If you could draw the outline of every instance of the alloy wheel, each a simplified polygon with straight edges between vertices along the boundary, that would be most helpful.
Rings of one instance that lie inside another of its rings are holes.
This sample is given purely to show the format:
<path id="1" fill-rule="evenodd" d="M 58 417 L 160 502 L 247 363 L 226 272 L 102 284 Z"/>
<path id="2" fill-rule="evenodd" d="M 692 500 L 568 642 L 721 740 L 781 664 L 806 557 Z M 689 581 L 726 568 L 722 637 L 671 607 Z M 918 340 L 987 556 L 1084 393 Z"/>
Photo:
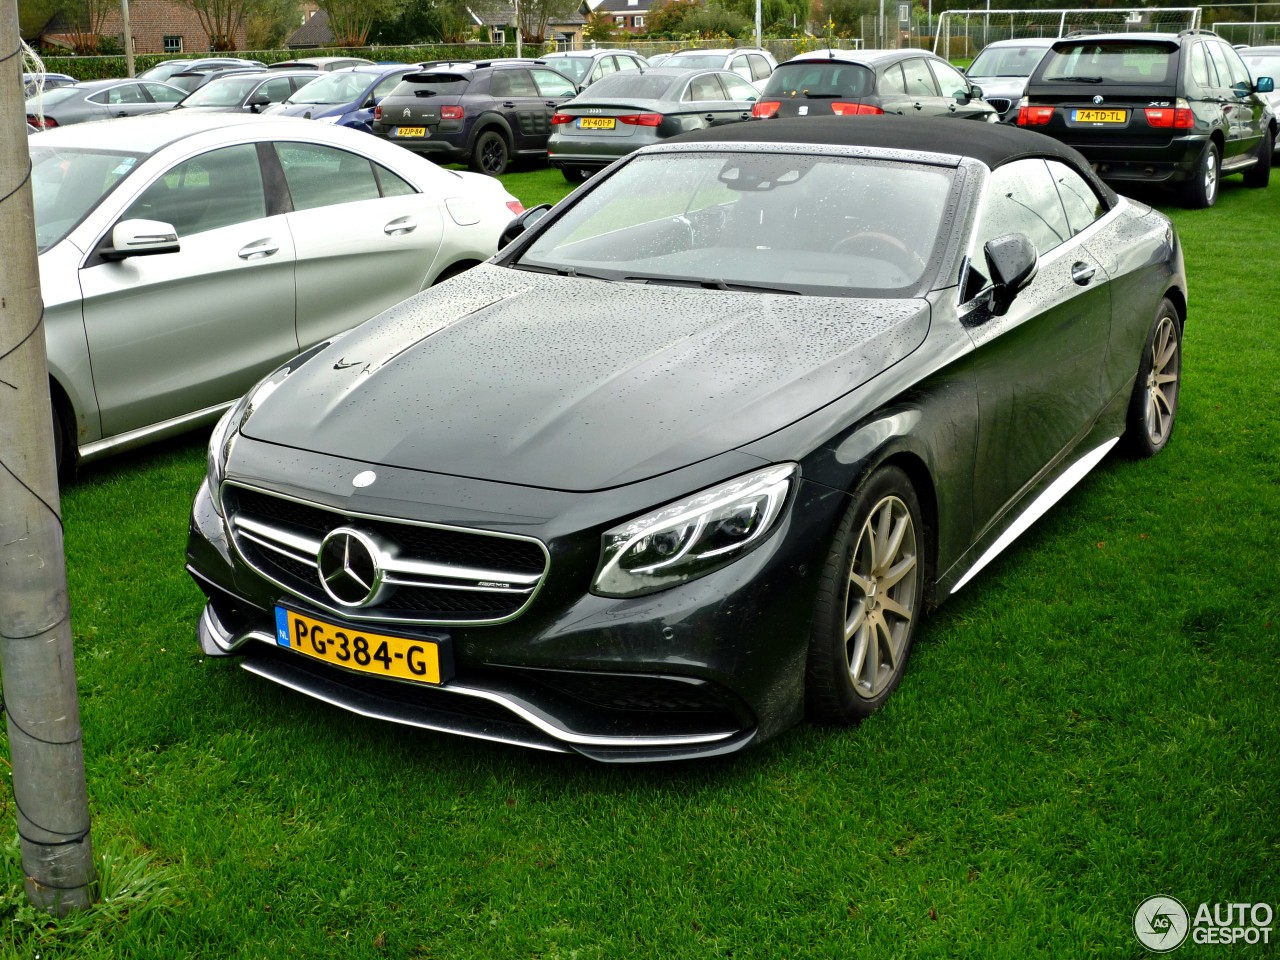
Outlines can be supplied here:
<path id="1" fill-rule="evenodd" d="M 1150 369 L 1146 381 L 1146 429 L 1151 445 L 1156 448 L 1163 444 L 1174 421 L 1180 378 L 1179 334 L 1176 322 L 1170 316 L 1163 316 L 1159 322 L 1150 341 L 1151 359 Z"/>

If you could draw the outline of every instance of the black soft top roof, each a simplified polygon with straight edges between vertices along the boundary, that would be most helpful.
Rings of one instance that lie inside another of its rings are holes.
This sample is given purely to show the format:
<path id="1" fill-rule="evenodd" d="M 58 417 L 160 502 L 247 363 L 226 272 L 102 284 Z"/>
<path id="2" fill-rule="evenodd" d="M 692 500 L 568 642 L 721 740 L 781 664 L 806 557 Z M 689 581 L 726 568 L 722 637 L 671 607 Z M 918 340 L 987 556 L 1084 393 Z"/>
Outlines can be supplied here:
<path id="1" fill-rule="evenodd" d="M 718 126 L 671 138 L 668 142 L 737 142 L 789 143 L 893 149 L 973 158 L 993 169 L 1015 160 L 1033 157 L 1056 159 L 1072 167 L 1089 181 L 1110 206 L 1116 202 L 1117 195 L 1097 177 L 1084 157 L 1072 148 L 1050 137 L 1014 126 L 943 118 L 922 118 L 887 115 L 871 115 L 855 118 L 825 117 L 754 120 Z"/>

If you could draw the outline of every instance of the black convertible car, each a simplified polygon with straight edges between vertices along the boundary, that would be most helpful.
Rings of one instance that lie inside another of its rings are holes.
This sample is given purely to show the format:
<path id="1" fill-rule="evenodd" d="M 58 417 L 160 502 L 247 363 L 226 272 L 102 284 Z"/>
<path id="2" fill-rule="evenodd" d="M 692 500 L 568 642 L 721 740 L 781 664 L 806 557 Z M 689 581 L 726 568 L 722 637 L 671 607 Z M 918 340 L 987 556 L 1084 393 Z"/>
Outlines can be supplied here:
<path id="1" fill-rule="evenodd" d="M 263 381 L 217 425 L 191 522 L 188 568 L 208 599 L 197 633 L 207 655 L 238 655 L 249 672 L 368 717 L 614 761 L 671 759 L 737 751 L 801 720 L 853 723 L 875 711 L 898 685 L 924 612 L 957 591 L 1113 448 L 1148 457 L 1166 446 L 1176 413 L 1187 297 L 1181 244 L 1165 216 L 1110 192 L 1073 150 L 1032 132 L 986 125 L 950 125 L 940 140 L 937 121 L 875 117 L 727 125 L 639 151 L 591 181 L 539 220 L 526 212 L 499 256 L 298 357 Z"/>

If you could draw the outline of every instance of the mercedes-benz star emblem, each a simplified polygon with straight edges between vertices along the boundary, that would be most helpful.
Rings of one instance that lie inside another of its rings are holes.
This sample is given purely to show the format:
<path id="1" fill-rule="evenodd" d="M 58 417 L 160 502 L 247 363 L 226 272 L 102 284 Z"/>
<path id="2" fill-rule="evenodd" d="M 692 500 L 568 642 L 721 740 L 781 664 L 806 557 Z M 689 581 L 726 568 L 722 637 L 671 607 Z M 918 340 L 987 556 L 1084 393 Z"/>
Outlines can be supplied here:
<path id="1" fill-rule="evenodd" d="M 383 551 L 369 535 L 353 528 L 341 527 L 333 530 L 323 539 L 317 555 L 317 565 L 323 590 L 337 603 L 345 607 L 364 607 L 376 603 L 383 593 L 383 573 L 380 562 Z"/>
<path id="2" fill-rule="evenodd" d="M 1104 100 L 1103 96 L 1099 95 L 1095 95 L 1093 98 L 1093 102 L 1096 104 L 1103 104 Z"/>

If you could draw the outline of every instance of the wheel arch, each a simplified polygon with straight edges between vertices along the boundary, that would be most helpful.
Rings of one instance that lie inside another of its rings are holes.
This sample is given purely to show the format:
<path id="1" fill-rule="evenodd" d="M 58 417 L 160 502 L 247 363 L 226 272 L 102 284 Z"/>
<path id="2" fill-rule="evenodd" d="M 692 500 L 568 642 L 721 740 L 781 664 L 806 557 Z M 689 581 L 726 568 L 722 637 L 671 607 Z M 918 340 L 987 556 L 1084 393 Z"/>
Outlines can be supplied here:
<path id="1" fill-rule="evenodd" d="M 468 141 L 468 155 L 472 152 L 478 139 L 482 134 L 491 130 L 497 130 L 505 139 L 509 149 L 514 149 L 514 134 L 505 118 L 496 113 L 486 113 L 481 115 L 473 126 Z"/>
<path id="2" fill-rule="evenodd" d="M 1175 286 L 1165 292 L 1164 297 L 1170 301 L 1178 312 L 1180 321 L 1184 328 L 1187 318 L 1187 302 L 1182 290 Z"/>

